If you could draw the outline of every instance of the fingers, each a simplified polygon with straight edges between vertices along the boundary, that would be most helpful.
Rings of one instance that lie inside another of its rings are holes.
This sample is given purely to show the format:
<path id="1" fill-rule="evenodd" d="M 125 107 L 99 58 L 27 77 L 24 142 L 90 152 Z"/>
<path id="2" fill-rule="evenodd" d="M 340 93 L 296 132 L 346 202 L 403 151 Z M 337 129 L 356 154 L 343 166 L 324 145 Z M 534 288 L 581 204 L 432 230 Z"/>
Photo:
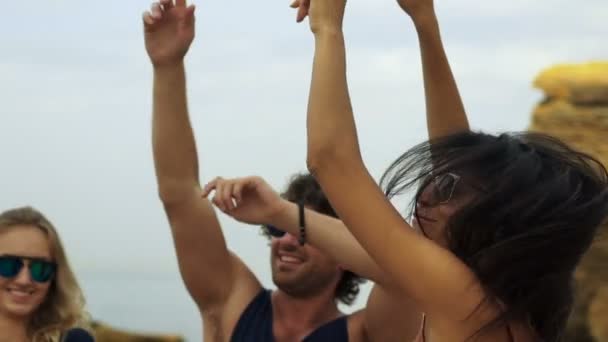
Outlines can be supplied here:
<path id="1" fill-rule="evenodd" d="M 237 208 L 238 206 L 242 201 L 242 193 L 244 185 L 244 182 L 236 182 L 233 187 L 232 192 L 232 197 L 235 199 L 236 203 Z"/>
<path id="2" fill-rule="evenodd" d="M 210 189 L 207 191 L 207 195 L 210 191 L 215 191 L 215 193 L 211 201 L 216 207 L 222 211 L 225 211 L 223 204 L 221 200 L 221 196 L 222 190 L 224 186 L 224 180 L 219 177 L 213 180 L 208 187 Z"/>
<path id="3" fill-rule="evenodd" d="M 238 210 L 240 206 L 244 203 L 244 198 L 249 191 L 257 191 L 261 181 L 264 182 L 258 177 L 251 176 L 253 177 L 237 178 L 227 180 L 220 177 L 215 178 L 204 186 L 202 195 L 207 198 L 211 192 L 215 192 L 211 201 L 219 209 L 223 212 L 229 215 L 233 215 L 235 210 Z"/>
<path id="4" fill-rule="evenodd" d="M 195 12 L 196 6 L 193 4 L 191 4 L 191 5 L 187 7 L 188 12 L 189 14 L 193 14 Z"/>
<path id="5" fill-rule="evenodd" d="M 144 25 L 147 30 L 153 30 L 155 25 L 163 19 L 163 14 L 165 11 L 173 6 L 172 0 L 160 0 L 160 2 L 155 2 L 151 4 L 150 10 L 143 13 L 143 17 Z"/>
<path id="6" fill-rule="evenodd" d="M 186 5 L 186 0 L 175 0 L 175 6 L 178 7 L 185 7 Z"/>
<path id="7" fill-rule="evenodd" d="M 203 197 L 208 197 L 211 192 L 215 191 L 212 202 L 215 206 L 223 212 L 228 213 L 236 208 L 235 201 L 239 202 L 242 197 L 241 191 L 242 187 L 241 183 L 238 179 L 232 180 L 226 180 L 220 177 L 217 177 L 203 187 Z"/>
<path id="8" fill-rule="evenodd" d="M 188 24 L 192 24 L 194 21 L 195 20 L 194 15 L 195 9 L 196 9 L 195 5 L 191 4 L 193 5 L 188 6 L 186 10 L 187 12 L 187 14 Z"/>
<path id="9" fill-rule="evenodd" d="M 308 15 L 310 0 L 294 0 L 290 5 L 290 7 L 298 10 L 296 16 L 296 20 L 298 23 L 303 21 Z"/>
<path id="10" fill-rule="evenodd" d="M 205 185 L 203 189 L 203 193 L 202 196 L 206 198 L 210 193 L 212 191 L 216 189 L 218 181 L 222 180 L 221 179 L 220 177 L 216 177 L 210 182 Z"/>
<path id="11" fill-rule="evenodd" d="M 143 20 L 145 25 L 148 26 L 154 25 L 155 21 L 156 22 L 154 18 L 152 18 L 151 13 L 148 11 L 147 11 L 143 13 Z"/>
<path id="12" fill-rule="evenodd" d="M 160 3 L 156 2 L 151 5 L 151 9 L 150 12 L 153 19 L 158 20 L 162 18 L 162 9 L 160 5 Z"/>
<path id="13" fill-rule="evenodd" d="M 154 2 L 151 6 L 149 11 L 145 12 L 142 16 L 145 26 L 149 28 L 159 22 L 163 18 L 165 13 L 174 7 L 182 3 L 183 3 L 185 7 L 185 1 L 181 1 L 177 0 L 174 4 L 174 0 L 159 0 L 159 2 Z M 186 8 L 187 21 L 194 21 L 195 5 L 192 4 Z"/>
<path id="14" fill-rule="evenodd" d="M 308 13 L 310 5 L 310 0 L 298 0 L 299 2 L 297 16 L 296 20 L 298 23 L 303 21 L 308 15 Z"/>
<path id="15" fill-rule="evenodd" d="M 216 192 L 217 194 L 219 191 L 220 201 L 222 203 L 221 210 L 227 212 L 231 211 L 235 208 L 232 196 L 232 191 L 234 186 L 234 182 L 232 181 L 226 181 L 223 186 L 221 190 Z"/>
<path id="16" fill-rule="evenodd" d="M 168 10 L 174 6 L 173 1 L 174 0 L 160 0 L 160 4 L 165 11 Z"/>

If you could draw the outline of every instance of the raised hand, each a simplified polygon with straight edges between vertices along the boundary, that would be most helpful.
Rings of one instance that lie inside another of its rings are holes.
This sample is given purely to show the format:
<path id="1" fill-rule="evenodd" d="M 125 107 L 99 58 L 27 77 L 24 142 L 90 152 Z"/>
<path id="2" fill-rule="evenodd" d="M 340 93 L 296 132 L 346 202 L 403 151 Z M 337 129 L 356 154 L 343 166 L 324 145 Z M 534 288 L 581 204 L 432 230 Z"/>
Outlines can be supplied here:
<path id="1" fill-rule="evenodd" d="M 203 196 L 206 197 L 213 191 L 215 192 L 212 201 L 215 206 L 238 221 L 251 224 L 265 224 L 270 223 L 272 219 L 282 211 L 286 202 L 260 177 L 251 177 L 231 179 L 225 179 L 218 177 L 206 185 L 203 190 Z"/>
<path id="2" fill-rule="evenodd" d="M 412 19 L 416 19 L 423 16 L 434 15 L 434 5 L 433 0 L 397 0 L 399 5 Z"/>
<path id="3" fill-rule="evenodd" d="M 296 20 L 298 23 L 304 20 L 308 15 L 310 4 L 310 0 L 295 0 L 291 3 L 290 7 L 298 10 L 296 16 Z"/>
<path id="4" fill-rule="evenodd" d="M 160 66 L 181 63 L 189 48 L 193 40 L 195 33 L 194 24 L 195 20 L 194 15 L 195 8 L 194 5 L 186 6 L 186 0 L 167 0 L 161 0 L 152 4 L 151 9 L 143 14 L 145 41 L 146 49 L 153 65 Z"/>
<path id="5" fill-rule="evenodd" d="M 346 0 L 294 0 L 291 5 L 292 8 L 298 9 L 297 16 L 297 22 L 301 22 L 304 18 L 309 17 L 310 26 L 313 33 L 317 33 L 328 30 L 333 32 L 342 30 L 342 26 L 346 3 Z"/>

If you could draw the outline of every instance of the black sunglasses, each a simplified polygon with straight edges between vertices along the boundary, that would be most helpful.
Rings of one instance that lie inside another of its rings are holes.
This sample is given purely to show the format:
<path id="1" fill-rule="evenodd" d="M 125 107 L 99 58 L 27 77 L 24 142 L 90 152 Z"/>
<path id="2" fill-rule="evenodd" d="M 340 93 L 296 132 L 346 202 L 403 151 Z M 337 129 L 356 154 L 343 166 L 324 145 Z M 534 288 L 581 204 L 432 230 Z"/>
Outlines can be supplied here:
<path id="1" fill-rule="evenodd" d="M 45 283 L 49 281 L 54 277 L 57 268 L 57 264 L 53 262 L 39 258 L 35 258 L 11 255 L 0 255 L 0 277 L 7 278 L 13 278 L 17 276 L 25 265 L 27 264 L 31 279 L 38 283 Z"/>
<path id="2" fill-rule="evenodd" d="M 275 227 L 271 225 L 265 225 L 266 230 L 271 237 L 279 238 L 283 237 L 286 233 L 286 232 Z"/>

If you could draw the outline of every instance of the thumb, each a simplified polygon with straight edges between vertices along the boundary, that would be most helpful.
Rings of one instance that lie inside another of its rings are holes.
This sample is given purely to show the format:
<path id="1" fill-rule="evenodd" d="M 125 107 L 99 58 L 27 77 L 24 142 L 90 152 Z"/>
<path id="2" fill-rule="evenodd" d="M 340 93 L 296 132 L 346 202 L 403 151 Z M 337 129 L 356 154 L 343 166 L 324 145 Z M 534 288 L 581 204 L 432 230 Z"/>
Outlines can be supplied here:
<path id="1" fill-rule="evenodd" d="M 194 13 L 196 8 L 195 5 L 192 4 L 186 8 L 185 14 L 183 22 L 182 22 L 184 26 L 188 27 L 193 26 L 195 22 L 195 18 Z"/>
<path id="2" fill-rule="evenodd" d="M 297 16 L 297 21 L 298 23 L 303 21 L 309 13 L 310 0 L 300 0 L 299 3 L 298 11 Z"/>
<path id="3" fill-rule="evenodd" d="M 196 8 L 196 7 L 193 3 L 186 8 L 186 16 L 189 22 L 193 22 L 194 20 L 194 15 Z"/>

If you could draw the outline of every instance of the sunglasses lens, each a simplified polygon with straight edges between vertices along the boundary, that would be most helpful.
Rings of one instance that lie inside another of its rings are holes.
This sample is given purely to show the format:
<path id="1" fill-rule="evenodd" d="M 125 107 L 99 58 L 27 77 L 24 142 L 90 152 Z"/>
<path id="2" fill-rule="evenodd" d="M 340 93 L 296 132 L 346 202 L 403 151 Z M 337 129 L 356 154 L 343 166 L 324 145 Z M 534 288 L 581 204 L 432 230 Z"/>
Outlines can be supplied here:
<path id="1" fill-rule="evenodd" d="M 52 278 L 55 273 L 55 268 L 54 264 L 46 261 L 32 261 L 30 265 L 30 273 L 33 280 L 37 282 L 47 282 Z"/>
<path id="2" fill-rule="evenodd" d="M 23 266 L 23 262 L 19 258 L 13 257 L 8 257 L 0 257 L 0 276 L 7 278 L 11 278 L 16 276 L 20 271 Z"/>
<path id="3" fill-rule="evenodd" d="M 435 181 L 435 188 L 436 192 L 435 195 L 437 203 L 444 203 L 450 200 L 454 191 L 457 181 L 457 180 L 453 175 L 449 174 L 445 174 L 438 177 Z"/>
<path id="4" fill-rule="evenodd" d="M 279 238 L 285 235 L 285 232 L 273 226 L 269 225 L 266 226 L 268 232 L 272 237 Z"/>

